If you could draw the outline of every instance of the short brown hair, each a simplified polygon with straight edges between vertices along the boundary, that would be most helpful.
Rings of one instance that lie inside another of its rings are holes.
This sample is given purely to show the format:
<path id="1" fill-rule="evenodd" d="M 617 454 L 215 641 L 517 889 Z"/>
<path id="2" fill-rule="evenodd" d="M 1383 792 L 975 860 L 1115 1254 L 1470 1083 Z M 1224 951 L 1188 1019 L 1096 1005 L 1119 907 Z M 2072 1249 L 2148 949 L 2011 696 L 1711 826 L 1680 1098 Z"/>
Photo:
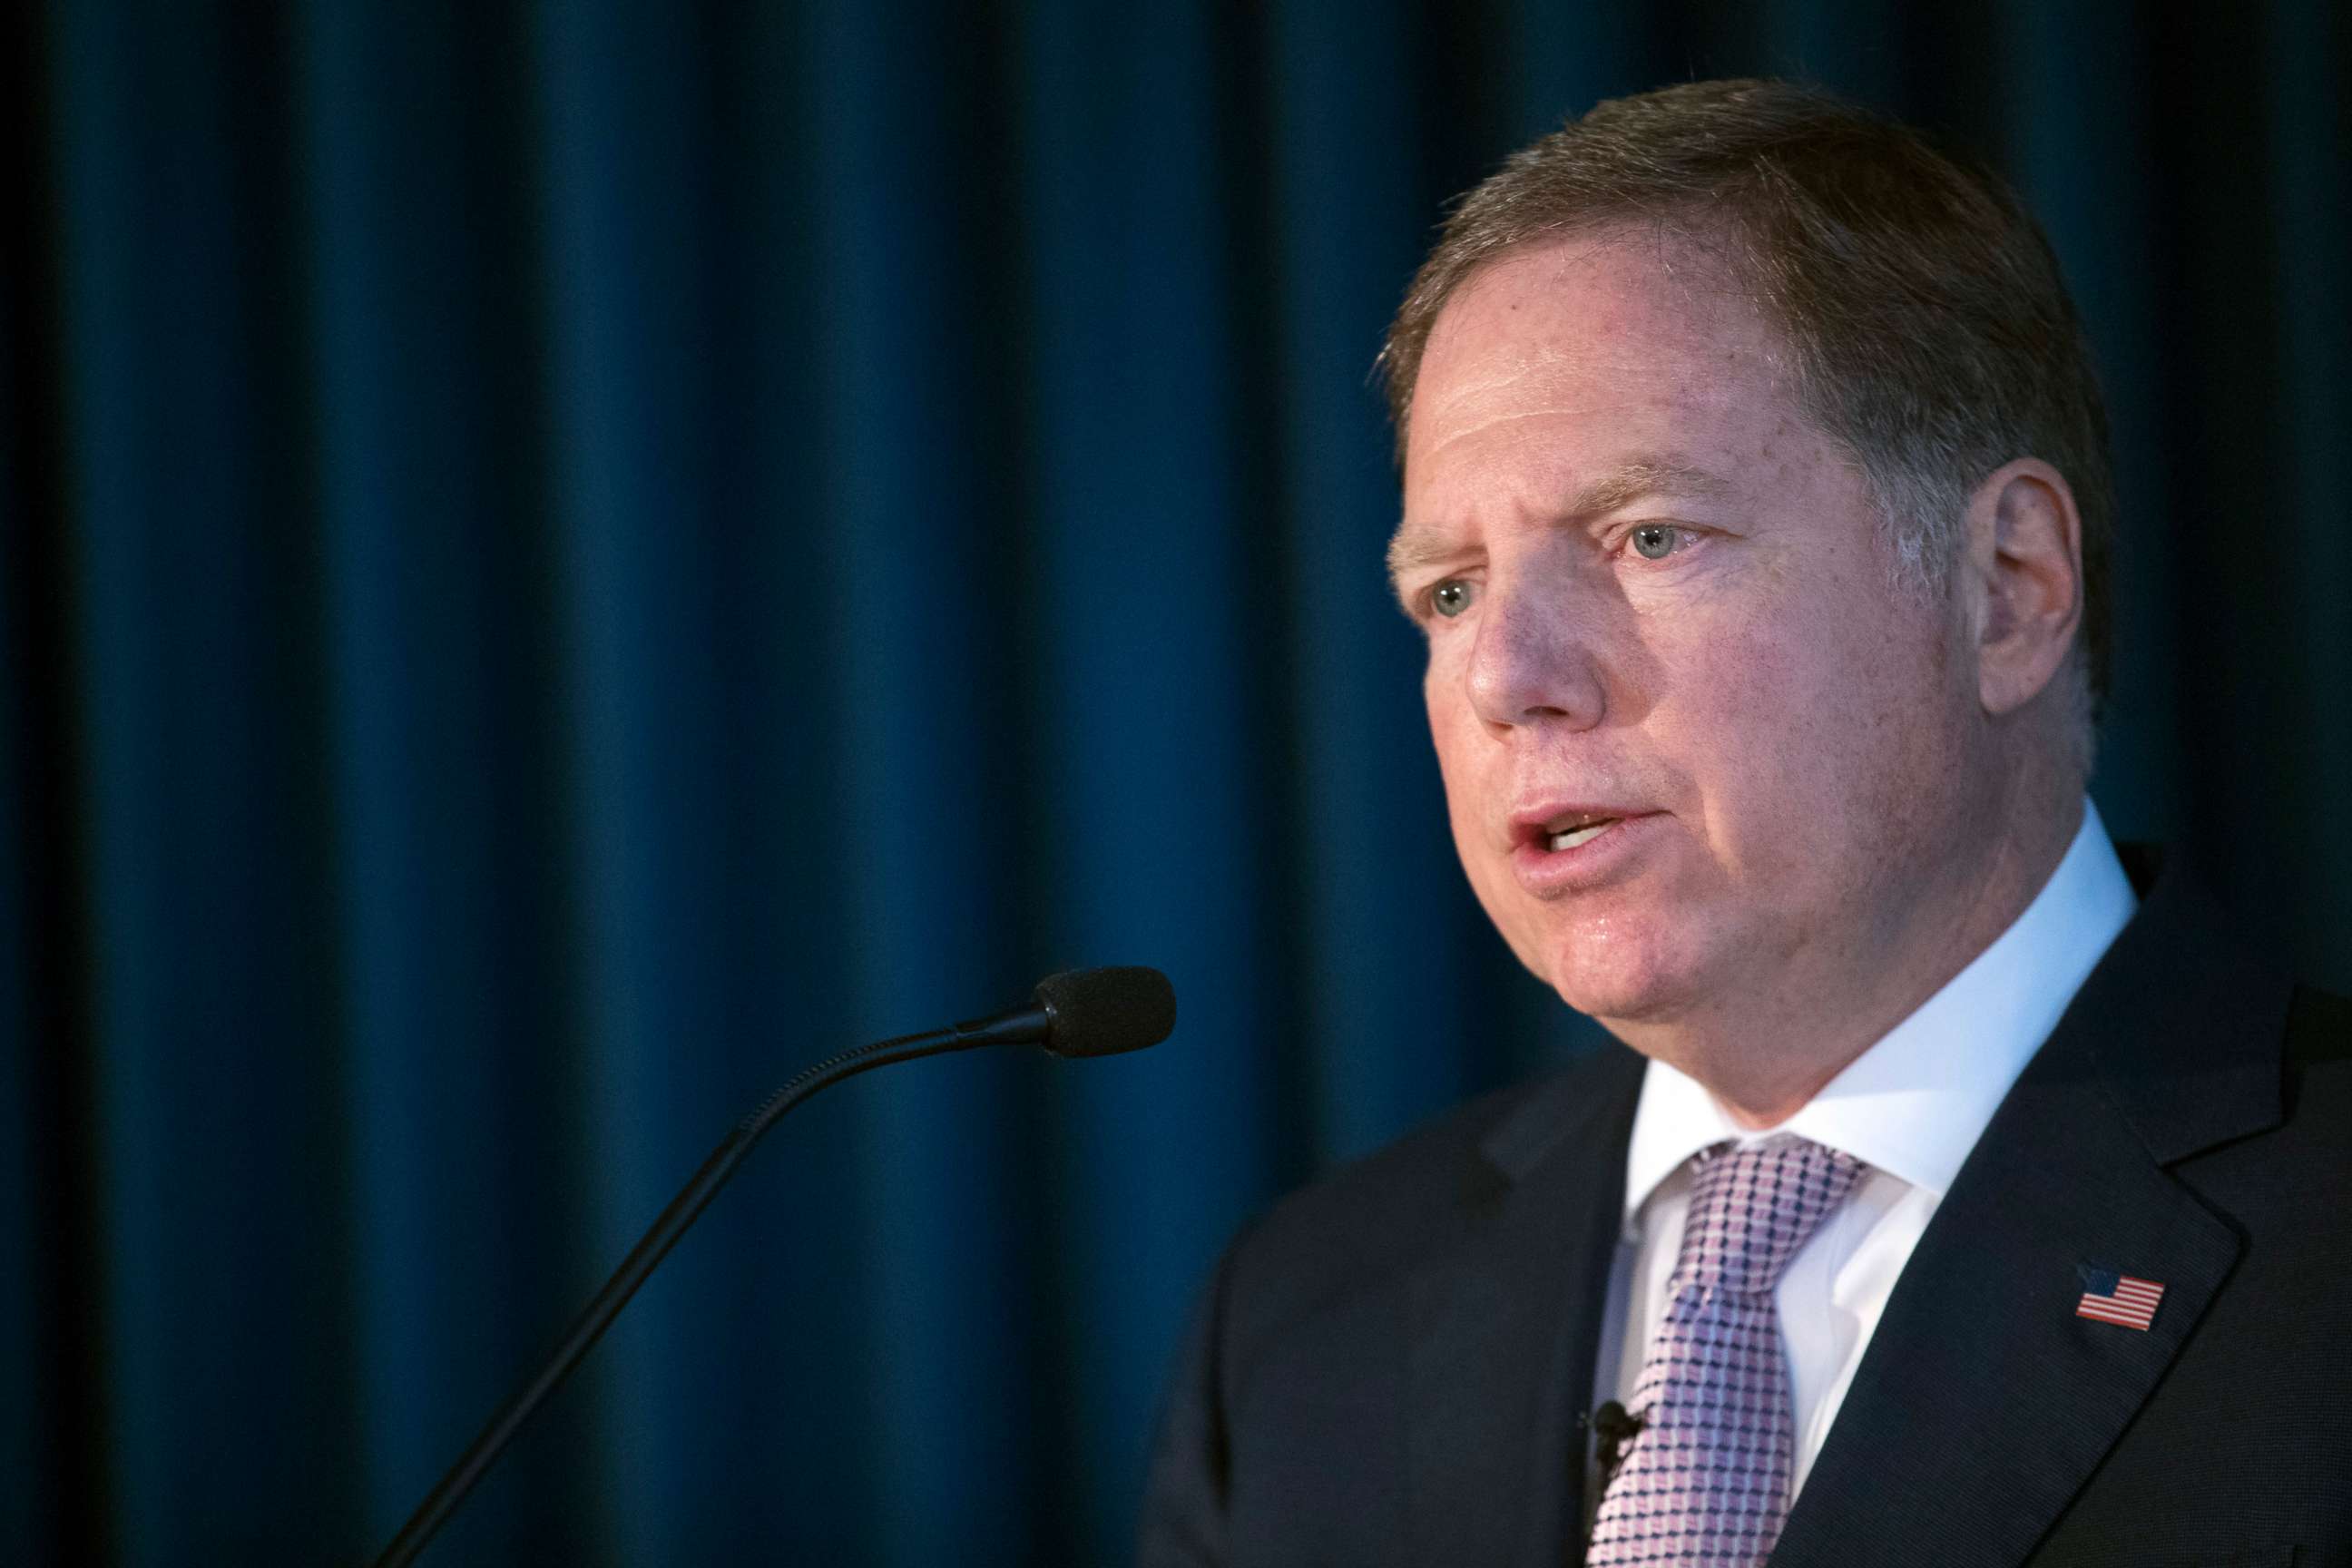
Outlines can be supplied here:
<path id="1" fill-rule="evenodd" d="M 1515 154 L 1456 205 L 1391 325 L 1381 357 L 1402 461 L 1413 388 L 1426 341 L 1444 303 L 1473 273 L 1505 252 L 1536 240 L 1630 223 L 1691 226 L 1728 243 L 1731 263 L 1791 349 L 1800 402 L 1821 429 L 1848 447 L 1871 488 L 1902 574 L 1917 586 L 1943 581 L 1969 499 L 1987 474 L 2017 457 L 2040 457 L 2066 475 L 2083 520 L 2084 671 L 2091 699 L 2105 689 L 2110 634 L 2107 570 L 2115 509 L 2106 418 L 2082 328 L 2044 234 L 2012 190 L 1994 174 L 1957 164 L 1909 129 L 1811 87 L 1755 79 L 1689 83 L 1607 101 Z"/>

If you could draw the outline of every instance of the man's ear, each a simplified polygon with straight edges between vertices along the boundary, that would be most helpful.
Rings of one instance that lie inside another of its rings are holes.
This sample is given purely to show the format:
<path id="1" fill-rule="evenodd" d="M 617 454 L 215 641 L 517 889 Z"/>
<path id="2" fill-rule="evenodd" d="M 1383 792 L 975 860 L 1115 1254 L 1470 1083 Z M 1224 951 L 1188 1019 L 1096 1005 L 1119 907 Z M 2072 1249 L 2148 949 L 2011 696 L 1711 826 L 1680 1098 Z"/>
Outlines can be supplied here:
<path id="1" fill-rule="evenodd" d="M 1972 496 L 1968 513 L 1967 587 L 1975 602 L 1979 697 L 1986 712 L 1999 717 L 2021 708 L 2042 691 L 2063 666 L 2077 635 L 2082 611 L 2082 527 L 2075 500 L 2063 474 L 2042 459 L 2021 458 L 1990 473 Z"/>

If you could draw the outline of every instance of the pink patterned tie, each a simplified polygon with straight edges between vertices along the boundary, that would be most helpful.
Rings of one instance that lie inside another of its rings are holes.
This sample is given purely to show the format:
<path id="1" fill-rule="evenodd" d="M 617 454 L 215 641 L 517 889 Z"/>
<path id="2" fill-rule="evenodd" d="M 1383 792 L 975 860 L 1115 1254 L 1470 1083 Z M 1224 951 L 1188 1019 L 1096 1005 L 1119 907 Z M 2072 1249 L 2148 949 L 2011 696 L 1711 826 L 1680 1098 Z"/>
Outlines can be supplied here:
<path id="1" fill-rule="evenodd" d="M 1865 1169 L 1853 1157 L 1793 1135 L 1783 1135 L 1743 1147 L 1718 1146 L 1698 1156 L 1689 1211 L 1667 1305 L 1629 1405 L 1643 1424 L 1601 1498 L 1587 1562 L 1592 1567 L 1754 1568 L 1768 1559 L 1786 1514 L 1794 1453 L 1793 1415 L 1773 1292 L 1782 1270 Z"/>

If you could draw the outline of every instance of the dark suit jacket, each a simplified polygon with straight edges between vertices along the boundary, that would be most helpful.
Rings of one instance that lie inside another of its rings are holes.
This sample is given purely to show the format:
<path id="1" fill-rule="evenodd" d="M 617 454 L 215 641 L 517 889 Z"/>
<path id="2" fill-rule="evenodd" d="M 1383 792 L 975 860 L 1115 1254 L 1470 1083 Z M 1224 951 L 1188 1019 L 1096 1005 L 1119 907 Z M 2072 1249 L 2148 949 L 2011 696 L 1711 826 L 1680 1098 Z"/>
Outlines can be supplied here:
<path id="1" fill-rule="evenodd" d="M 1774 1568 L 1976 1568 L 2352 1563 L 2352 1003 L 2297 987 L 2179 876 L 2160 879 L 1994 1116 L 1900 1278 L 1773 1557 Z M 1485 1099 L 1282 1204 L 1234 1242 L 1212 1281 L 1168 1400 L 1142 1524 L 1145 1565 L 1561 1564 L 1580 1560 L 1582 1434 L 1642 1058 L 1614 1047 L 1568 1074 Z M 2163 1283 L 2165 1297 L 2147 1332 L 2076 1317 L 2084 1263 Z"/>

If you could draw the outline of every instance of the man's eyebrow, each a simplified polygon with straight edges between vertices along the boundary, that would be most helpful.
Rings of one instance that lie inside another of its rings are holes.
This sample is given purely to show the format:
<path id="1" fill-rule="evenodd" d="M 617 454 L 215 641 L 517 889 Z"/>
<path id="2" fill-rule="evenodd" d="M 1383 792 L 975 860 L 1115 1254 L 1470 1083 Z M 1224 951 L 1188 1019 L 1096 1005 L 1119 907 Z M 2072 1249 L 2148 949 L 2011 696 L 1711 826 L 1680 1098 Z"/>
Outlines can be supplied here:
<path id="1" fill-rule="evenodd" d="M 1733 489 L 1730 481 L 1681 459 L 1669 457 L 1640 459 L 1620 464 L 1591 479 L 1571 494 L 1557 515 L 1570 521 L 1615 510 L 1649 497 L 1714 500 L 1724 499 Z M 1459 544 L 1437 531 L 1408 521 L 1399 527 L 1387 550 L 1387 568 L 1393 583 L 1415 569 L 1458 553 Z"/>
<path id="2" fill-rule="evenodd" d="M 1591 479 L 1574 494 L 1564 514 L 1572 520 L 1614 510 L 1647 497 L 1713 500 L 1724 499 L 1733 488 L 1729 481 L 1677 458 L 1642 459 L 1619 466 Z"/>

